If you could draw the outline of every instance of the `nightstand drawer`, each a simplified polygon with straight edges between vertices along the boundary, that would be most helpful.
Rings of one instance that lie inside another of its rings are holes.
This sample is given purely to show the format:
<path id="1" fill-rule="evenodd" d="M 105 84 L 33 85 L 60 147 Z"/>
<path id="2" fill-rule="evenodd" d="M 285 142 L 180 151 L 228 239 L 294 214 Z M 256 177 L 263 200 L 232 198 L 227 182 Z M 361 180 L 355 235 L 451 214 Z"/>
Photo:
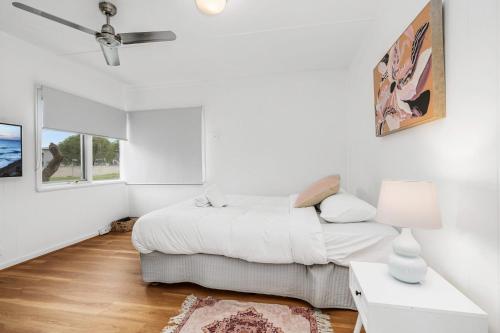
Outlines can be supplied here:
<path id="1" fill-rule="evenodd" d="M 363 291 L 352 270 L 350 270 L 350 279 L 349 284 L 351 293 L 362 321 L 366 331 L 368 331 L 368 325 L 369 327 L 368 318 L 368 304 L 366 300 L 365 295 Z"/>

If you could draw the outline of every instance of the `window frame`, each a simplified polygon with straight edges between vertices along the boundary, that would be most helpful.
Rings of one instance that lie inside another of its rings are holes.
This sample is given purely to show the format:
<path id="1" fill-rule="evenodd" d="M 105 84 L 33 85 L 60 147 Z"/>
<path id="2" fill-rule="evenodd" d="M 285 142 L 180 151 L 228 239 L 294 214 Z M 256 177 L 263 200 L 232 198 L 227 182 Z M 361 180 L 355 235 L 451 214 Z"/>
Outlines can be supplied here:
<path id="1" fill-rule="evenodd" d="M 92 148 L 92 136 L 87 134 L 77 133 L 81 135 L 82 155 L 81 167 L 84 180 L 62 182 L 44 183 L 42 179 L 42 151 L 43 119 L 43 111 L 42 86 L 37 84 L 36 89 L 35 122 L 35 162 L 36 192 L 42 192 L 72 189 L 94 186 L 100 186 L 116 184 L 126 184 L 123 178 L 122 153 L 122 140 L 119 140 L 120 148 L 120 179 L 110 180 L 93 181 Z"/>

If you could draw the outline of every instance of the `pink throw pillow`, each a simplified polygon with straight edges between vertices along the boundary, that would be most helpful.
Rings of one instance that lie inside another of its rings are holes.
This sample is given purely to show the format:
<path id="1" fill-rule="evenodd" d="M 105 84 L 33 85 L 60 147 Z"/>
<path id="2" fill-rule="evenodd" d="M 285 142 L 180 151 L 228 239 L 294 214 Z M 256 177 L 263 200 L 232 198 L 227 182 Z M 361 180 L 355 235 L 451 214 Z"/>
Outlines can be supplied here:
<path id="1" fill-rule="evenodd" d="M 313 206 L 318 204 L 328 197 L 335 194 L 339 191 L 340 187 L 340 175 L 333 175 L 324 178 L 314 183 L 305 190 L 300 193 L 295 203 L 295 208 L 303 208 Z"/>

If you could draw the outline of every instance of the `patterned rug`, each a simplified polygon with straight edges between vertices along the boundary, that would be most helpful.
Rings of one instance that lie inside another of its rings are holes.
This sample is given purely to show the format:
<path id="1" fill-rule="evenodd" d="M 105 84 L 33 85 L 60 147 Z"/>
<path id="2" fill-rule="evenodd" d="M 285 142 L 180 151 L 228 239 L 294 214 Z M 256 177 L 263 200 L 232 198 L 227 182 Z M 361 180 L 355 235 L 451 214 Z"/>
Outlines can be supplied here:
<path id="1" fill-rule="evenodd" d="M 170 319 L 169 325 L 163 329 L 162 333 L 333 333 L 329 316 L 311 308 L 272 304 L 241 302 L 226 300 L 219 300 L 211 297 L 199 298 L 192 295 L 187 297 L 182 306 L 181 313 L 177 316 Z"/>

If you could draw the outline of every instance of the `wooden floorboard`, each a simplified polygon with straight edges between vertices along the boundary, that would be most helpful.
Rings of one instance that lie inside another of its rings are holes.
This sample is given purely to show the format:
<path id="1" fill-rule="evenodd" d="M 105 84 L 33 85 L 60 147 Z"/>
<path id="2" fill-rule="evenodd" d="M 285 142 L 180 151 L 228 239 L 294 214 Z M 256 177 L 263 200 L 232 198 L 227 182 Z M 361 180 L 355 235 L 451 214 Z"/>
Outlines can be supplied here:
<path id="1" fill-rule="evenodd" d="M 130 243 L 130 234 L 109 234 L 104 236 L 97 237 L 13 267 L 0 272 L 0 333 L 30 333 L 89 332 L 159 333 L 171 317 L 178 313 L 180 306 L 187 295 L 210 296 L 226 299 L 283 304 L 306 305 L 300 301 L 278 297 L 213 290 L 190 284 L 160 285 L 148 285 L 142 281 L 140 273 L 139 256 Z M 330 315 L 336 333 L 352 333 L 357 315 L 354 311 L 333 310 L 324 311 Z"/>

